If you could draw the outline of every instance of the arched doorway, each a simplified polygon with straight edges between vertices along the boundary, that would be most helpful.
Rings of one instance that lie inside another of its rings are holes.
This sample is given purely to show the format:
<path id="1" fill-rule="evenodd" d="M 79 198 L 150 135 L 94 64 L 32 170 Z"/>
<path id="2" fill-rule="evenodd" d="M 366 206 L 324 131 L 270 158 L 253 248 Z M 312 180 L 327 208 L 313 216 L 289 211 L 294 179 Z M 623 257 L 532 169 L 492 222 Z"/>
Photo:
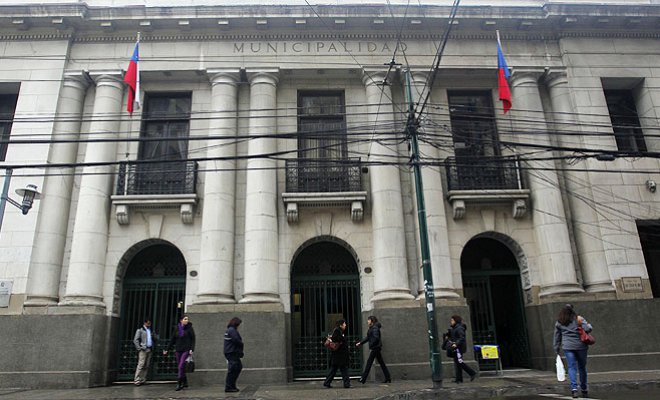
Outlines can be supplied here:
<path id="1" fill-rule="evenodd" d="M 147 241 L 134 246 L 124 256 L 120 265 L 125 271 L 122 285 L 119 342 L 118 380 L 132 380 L 137 362 L 137 353 L 132 342 L 136 329 L 141 326 L 145 318 L 151 318 L 153 330 L 159 336 L 152 360 L 152 366 L 148 379 L 159 380 L 176 378 L 176 364 L 173 356 L 163 357 L 162 352 L 168 343 L 185 298 L 186 264 L 184 257 L 176 247 L 166 241 Z"/>
<path id="2" fill-rule="evenodd" d="M 461 265 L 464 293 L 470 307 L 472 335 L 475 344 L 497 344 L 500 348 L 500 359 L 504 368 L 530 368 L 530 350 L 527 330 L 520 270 L 516 256 L 501 238 L 481 236 L 470 240 L 466 245 L 461 256 Z M 479 359 L 479 363 L 482 370 L 495 369 L 495 361 Z"/>
<path id="3" fill-rule="evenodd" d="M 349 249 L 348 245 L 334 238 L 324 237 L 315 239 L 301 246 L 293 260 L 291 278 L 291 294 L 293 379 L 322 377 L 326 375 L 329 365 L 329 354 L 322 344 L 322 338 L 332 331 L 337 319 L 344 318 L 347 322 L 347 341 L 352 344 L 361 339 L 361 317 L 359 276 L 356 257 Z M 351 351 L 349 373 L 356 374 L 360 372 L 362 360 L 361 350 L 349 345 Z"/>

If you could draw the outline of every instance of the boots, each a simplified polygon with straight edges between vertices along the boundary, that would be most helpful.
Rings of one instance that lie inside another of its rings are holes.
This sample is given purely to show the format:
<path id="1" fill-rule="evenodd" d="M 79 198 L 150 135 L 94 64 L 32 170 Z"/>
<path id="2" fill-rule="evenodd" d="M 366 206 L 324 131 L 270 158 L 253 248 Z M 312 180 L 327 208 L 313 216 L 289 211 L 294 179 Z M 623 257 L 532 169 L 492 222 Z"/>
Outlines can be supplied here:
<path id="1" fill-rule="evenodd" d="M 178 379 L 177 381 L 177 385 L 175 390 L 178 391 L 182 390 L 184 387 L 183 383 L 183 379 Z"/>
<path id="2" fill-rule="evenodd" d="M 183 384 L 183 388 L 188 388 L 188 382 L 187 377 L 188 376 L 184 377 L 182 382 Z"/>

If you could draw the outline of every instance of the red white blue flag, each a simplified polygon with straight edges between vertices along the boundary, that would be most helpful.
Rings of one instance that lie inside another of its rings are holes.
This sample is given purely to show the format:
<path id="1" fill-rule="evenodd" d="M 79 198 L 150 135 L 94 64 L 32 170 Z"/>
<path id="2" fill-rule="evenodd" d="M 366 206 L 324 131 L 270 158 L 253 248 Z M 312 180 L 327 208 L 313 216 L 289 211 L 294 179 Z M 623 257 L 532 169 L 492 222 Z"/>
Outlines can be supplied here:
<path id="1" fill-rule="evenodd" d="M 139 94 L 140 88 L 139 57 L 139 32 L 138 34 L 138 38 L 124 78 L 124 82 L 128 85 L 128 92 L 127 111 L 132 114 L 135 105 L 139 110 L 140 104 Z"/>
<path id="2" fill-rule="evenodd" d="M 512 105 L 510 88 L 508 83 L 508 79 L 510 75 L 508 66 L 503 53 L 501 45 L 499 36 L 499 32 L 497 32 L 497 41 L 498 63 L 498 78 L 499 98 L 503 104 L 503 113 L 506 114 L 509 109 L 511 109 Z"/>

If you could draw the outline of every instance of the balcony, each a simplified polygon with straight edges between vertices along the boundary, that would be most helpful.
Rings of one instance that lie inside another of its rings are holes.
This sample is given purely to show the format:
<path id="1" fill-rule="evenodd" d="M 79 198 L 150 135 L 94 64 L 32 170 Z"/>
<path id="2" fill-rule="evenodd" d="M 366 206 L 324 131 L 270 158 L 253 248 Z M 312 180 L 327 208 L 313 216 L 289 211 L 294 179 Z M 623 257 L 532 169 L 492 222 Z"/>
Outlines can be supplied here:
<path id="1" fill-rule="evenodd" d="M 176 161 L 172 162 L 152 163 L 128 162 L 120 164 L 117 179 L 115 195 L 111 196 L 112 203 L 115 205 L 118 224 L 127 225 L 130 221 L 130 209 L 158 209 L 179 208 L 182 221 L 187 224 L 193 223 L 193 208 L 197 201 L 196 189 L 197 173 L 197 163 L 193 161 Z"/>
<path id="2" fill-rule="evenodd" d="M 299 218 L 299 207 L 350 207 L 352 221 L 359 221 L 363 220 L 363 211 L 367 193 L 362 187 L 362 173 L 359 157 L 340 160 L 314 160 L 298 159 L 286 161 L 286 192 L 281 195 L 285 205 L 289 223 L 296 223 Z"/>
<path id="3" fill-rule="evenodd" d="M 458 158 L 450 157 L 445 160 L 448 190 L 448 199 L 452 206 L 454 213 L 454 219 L 462 219 L 466 211 L 466 203 L 483 204 L 512 203 L 512 214 L 514 218 L 521 218 L 526 214 L 528 200 L 530 196 L 530 190 L 526 188 L 518 158 L 494 157 L 464 157 Z"/>

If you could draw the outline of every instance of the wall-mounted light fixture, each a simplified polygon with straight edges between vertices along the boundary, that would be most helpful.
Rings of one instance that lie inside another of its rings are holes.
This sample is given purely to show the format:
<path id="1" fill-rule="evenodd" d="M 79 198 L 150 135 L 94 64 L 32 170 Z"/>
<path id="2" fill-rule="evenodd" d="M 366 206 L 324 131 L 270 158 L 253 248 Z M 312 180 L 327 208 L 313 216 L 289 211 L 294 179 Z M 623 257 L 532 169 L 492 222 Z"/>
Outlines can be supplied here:
<path id="1" fill-rule="evenodd" d="M 32 184 L 28 184 L 25 188 L 18 189 L 14 192 L 23 198 L 22 199 L 21 203 L 10 198 L 8 195 L 13 169 L 6 169 L 3 190 L 0 199 L 0 231 L 1 229 L 6 203 L 8 203 L 20 209 L 23 215 L 26 215 L 33 205 L 34 201 L 39 199 L 41 195 L 38 191 L 36 185 Z"/>

